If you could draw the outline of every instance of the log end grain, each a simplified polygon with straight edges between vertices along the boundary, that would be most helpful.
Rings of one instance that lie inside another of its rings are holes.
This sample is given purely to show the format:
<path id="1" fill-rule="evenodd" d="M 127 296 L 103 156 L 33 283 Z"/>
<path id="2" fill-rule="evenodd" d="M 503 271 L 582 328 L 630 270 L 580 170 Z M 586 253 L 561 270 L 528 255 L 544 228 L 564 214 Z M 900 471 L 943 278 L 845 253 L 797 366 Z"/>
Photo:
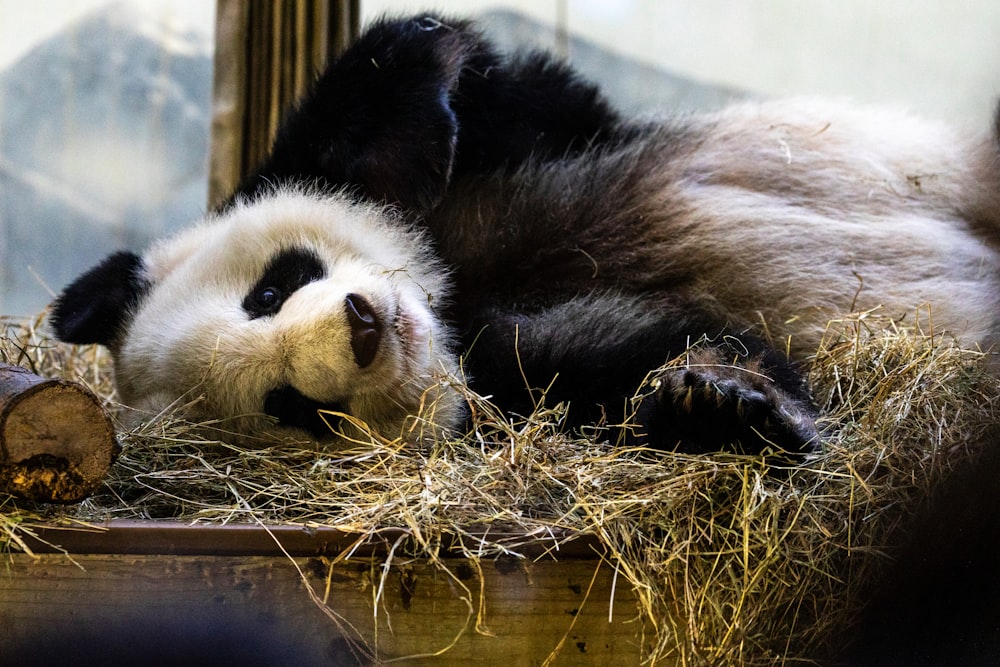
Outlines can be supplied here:
<path id="1" fill-rule="evenodd" d="M 91 494 L 101 485 L 120 450 L 116 439 L 112 422 L 96 397 L 81 386 L 64 381 L 33 378 L 31 383 L 12 391 L 5 392 L 0 418 L 0 490 L 37 502 L 71 503 L 80 501 Z"/>

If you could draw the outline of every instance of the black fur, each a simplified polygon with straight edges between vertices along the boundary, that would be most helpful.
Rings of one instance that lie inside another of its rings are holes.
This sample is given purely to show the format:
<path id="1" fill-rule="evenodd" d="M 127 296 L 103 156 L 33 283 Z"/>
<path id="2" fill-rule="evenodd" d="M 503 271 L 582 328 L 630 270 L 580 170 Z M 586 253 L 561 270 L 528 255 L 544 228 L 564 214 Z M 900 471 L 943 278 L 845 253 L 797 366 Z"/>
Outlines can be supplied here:
<path id="1" fill-rule="evenodd" d="M 330 413 L 341 412 L 343 408 L 335 404 L 325 404 L 308 398 L 292 387 L 284 386 L 270 391 L 266 396 L 263 408 L 265 413 L 277 419 L 279 423 L 293 424 L 306 431 L 319 440 L 329 437 L 332 428 L 338 428 L 342 420 Z"/>
<path id="2" fill-rule="evenodd" d="M 471 319 L 464 320 L 465 364 L 471 373 L 470 385 L 509 411 L 527 416 L 543 398 L 549 405 L 562 401 L 570 402 L 567 424 L 576 427 L 603 421 L 618 425 L 634 410 L 638 429 L 625 431 L 626 440 L 697 452 L 716 451 L 720 446 L 741 443 L 741 448 L 755 452 L 768 443 L 796 452 L 816 439 L 812 409 L 801 378 L 790 362 L 751 335 L 724 335 L 722 320 L 708 317 L 689 304 L 662 302 L 654 304 L 632 297 L 618 294 L 578 298 L 528 312 L 521 309 L 479 309 Z M 633 406 L 633 399 L 641 383 L 657 368 L 705 337 L 712 361 L 702 352 L 694 367 L 668 371 L 659 378 L 660 390 Z M 687 387 L 694 376 L 701 379 L 702 388 L 714 388 L 713 400 L 684 408 L 683 398 L 672 392 L 678 382 Z M 763 374 L 747 369 L 762 360 Z"/>
<path id="3" fill-rule="evenodd" d="M 268 316 L 278 312 L 286 299 L 302 286 L 311 282 L 322 278 L 325 274 L 325 268 L 319 258 L 311 251 L 299 248 L 288 248 L 271 259 L 257 283 L 253 286 L 242 302 L 242 309 L 253 319 Z"/>
<path id="4" fill-rule="evenodd" d="M 412 213 L 424 214 L 440 202 L 452 177 L 516 167 L 530 156 L 559 157 L 568 152 L 577 152 L 610 135 L 619 119 L 594 86 L 581 82 L 569 68 L 540 53 L 516 59 L 503 58 L 465 22 L 428 17 L 376 23 L 318 78 L 304 98 L 290 111 L 279 130 L 270 156 L 237 190 L 234 196 L 254 194 L 277 180 L 292 178 L 335 186 L 348 185 L 367 198 L 399 204 Z"/>
<path id="5" fill-rule="evenodd" d="M 60 296 L 54 304 L 49 320 L 58 338 L 63 341 L 80 344 L 100 344 L 113 347 L 128 319 L 131 310 L 137 305 L 148 288 L 148 284 L 142 276 L 142 259 L 132 252 L 119 252 L 109 256 L 98 265 L 75 280 Z"/>
<path id="6" fill-rule="evenodd" d="M 540 54 L 510 59 L 501 56 L 467 23 L 423 17 L 377 23 L 324 72 L 280 128 L 270 157 L 240 186 L 229 201 L 270 190 L 276 183 L 305 181 L 336 190 L 346 188 L 360 198 L 395 204 L 429 232 L 439 255 L 453 272 L 456 293 L 440 315 L 455 328 L 464 346 L 464 364 L 474 387 L 509 412 L 528 414 L 539 400 L 570 402 L 569 424 L 621 423 L 634 408 L 630 399 L 648 374 L 701 338 L 712 341 L 719 364 L 735 362 L 755 372 L 676 371 L 661 378 L 659 390 L 639 404 L 639 426 L 627 436 L 659 446 L 705 451 L 739 441 L 744 449 L 756 452 L 772 443 L 795 451 L 811 447 L 816 439 L 812 410 L 802 377 L 787 359 L 744 331 L 744 323 L 731 321 L 692 287 L 697 276 L 680 275 L 662 261 L 656 245 L 671 242 L 644 227 L 644 208 L 663 204 L 648 201 L 649 181 L 668 168 L 671 153 L 691 140 L 683 129 L 651 129 L 622 122 L 594 87 L 579 80 L 566 66 Z M 74 302 L 86 285 L 71 287 L 63 301 Z M 705 400 L 686 398 L 689 387 Z"/>

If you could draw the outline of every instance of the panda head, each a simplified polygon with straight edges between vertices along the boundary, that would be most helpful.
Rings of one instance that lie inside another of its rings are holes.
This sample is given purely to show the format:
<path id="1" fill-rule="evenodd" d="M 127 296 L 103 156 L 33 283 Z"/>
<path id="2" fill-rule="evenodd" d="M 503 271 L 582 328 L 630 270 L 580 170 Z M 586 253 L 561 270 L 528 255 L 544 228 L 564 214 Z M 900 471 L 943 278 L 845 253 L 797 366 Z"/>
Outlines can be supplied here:
<path id="1" fill-rule="evenodd" d="M 300 188 L 280 188 L 248 201 L 237 201 L 223 212 L 156 245 L 143 255 L 115 254 L 70 285 L 55 303 L 51 320 L 58 338 L 69 342 L 105 344 L 113 354 L 116 384 L 124 403 L 152 415 L 182 404 L 191 419 L 222 419 L 221 427 L 249 436 L 279 431 L 328 439 L 334 436 L 319 410 L 348 414 L 389 438 L 399 434 L 408 417 L 431 405 L 435 424 L 448 428 L 460 419 L 460 401 L 446 379 L 458 370 L 451 339 L 434 310 L 447 297 L 447 276 L 422 238 L 389 209 Z"/>

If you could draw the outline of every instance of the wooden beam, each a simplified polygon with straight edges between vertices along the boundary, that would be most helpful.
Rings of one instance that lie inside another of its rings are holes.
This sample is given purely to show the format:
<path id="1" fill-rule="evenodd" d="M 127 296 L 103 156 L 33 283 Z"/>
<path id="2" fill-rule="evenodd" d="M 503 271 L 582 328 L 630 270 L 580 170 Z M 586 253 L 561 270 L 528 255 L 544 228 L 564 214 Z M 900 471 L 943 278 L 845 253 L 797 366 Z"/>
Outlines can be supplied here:
<path id="1" fill-rule="evenodd" d="M 269 151 L 274 134 L 285 112 L 312 82 L 328 60 L 346 48 L 359 31 L 359 0 L 298 0 L 283 2 L 264 0 L 221 0 L 217 3 L 209 189 L 209 208 L 216 206 L 232 193 L 241 179 L 257 167 Z"/>
<path id="2" fill-rule="evenodd" d="M 390 532 L 352 552 L 338 550 L 356 542 L 356 536 L 326 528 L 309 532 L 297 527 L 197 526 L 151 522 L 112 522 L 106 532 L 74 532 L 78 549 L 100 534 L 110 541 L 91 543 L 91 548 L 106 548 L 129 536 L 133 553 L 9 554 L 0 586 L 0 664 L 55 664 L 73 655 L 73 663 L 204 664 L 206 660 L 224 664 L 373 665 L 392 660 L 401 665 L 541 665 L 552 656 L 552 665 L 634 665 L 640 662 L 641 627 L 634 592 L 592 548 L 552 552 L 550 543 L 538 542 L 535 558 L 467 558 L 451 552 L 436 563 L 424 558 L 411 558 L 397 542 L 403 532 Z M 232 542 L 251 551 L 276 538 L 287 548 L 315 552 L 310 556 L 233 556 Z M 158 550 L 189 555 L 134 554 L 160 543 Z M 44 537 L 70 537 L 71 531 L 46 530 Z M 431 661 L 413 657 L 441 652 Z"/>
<path id="3" fill-rule="evenodd" d="M 360 542 L 358 533 L 325 526 L 276 525 L 270 526 L 232 523 L 223 525 L 195 524 L 173 521 L 120 519 L 86 526 L 41 525 L 32 528 L 33 534 L 21 534 L 32 553 L 151 555 L 261 556 L 331 556 L 348 550 L 360 556 L 385 556 L 396 542 L 408 535 L 402 528 L 387 528 Z M 505 545 L 525 557 L 534 559 L 545 556 L 561 560 L 597 560 L 601 551 L 594 537 L 557 532 L 545 539 L 530 538 L 518 533 L 506 533 L 490 530 L 488 537 L 491 543 Z M 474 533 L 464 538 L 466 549 L 462 549 L 462 538 L 453 535 L 444 537 L 441 558 L 464 557 L 465 553 L 474 552 L 476 543 L 488 535 Z"/>

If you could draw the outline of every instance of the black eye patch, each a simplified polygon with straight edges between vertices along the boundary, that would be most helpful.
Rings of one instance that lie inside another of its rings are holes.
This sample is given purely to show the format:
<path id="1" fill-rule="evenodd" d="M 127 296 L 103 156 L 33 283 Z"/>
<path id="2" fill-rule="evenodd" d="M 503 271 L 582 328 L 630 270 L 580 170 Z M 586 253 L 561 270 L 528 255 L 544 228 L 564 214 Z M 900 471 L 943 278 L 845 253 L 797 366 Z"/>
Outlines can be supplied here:
<path id="1" fill-rule="evenodd" d="M 242 303 L 243 310 L 253 319 L 274 315 L 280 310 L 284 302 L 299 288 L 325 276 L 325 267 L 317 255 L 312 251 L 300 248 L 289 248 L 281 251 L 270 260 L 259 279 L 247 294 Z"/>

